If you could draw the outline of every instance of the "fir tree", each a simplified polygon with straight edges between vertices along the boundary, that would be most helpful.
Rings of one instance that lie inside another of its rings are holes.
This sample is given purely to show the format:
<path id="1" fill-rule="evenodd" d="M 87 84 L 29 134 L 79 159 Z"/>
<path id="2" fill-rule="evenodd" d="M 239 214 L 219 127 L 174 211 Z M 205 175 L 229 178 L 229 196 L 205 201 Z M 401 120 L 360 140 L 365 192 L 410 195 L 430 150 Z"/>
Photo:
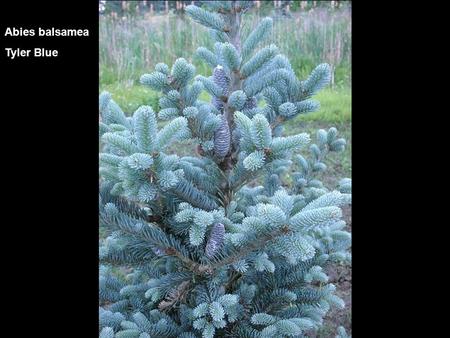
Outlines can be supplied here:
<path id="1" fill-rule="evenodd" d="M 100 155 L 100 224 L 108 235 L 100 244 L 100 337 L 178 337 L 182 338 L 243 337 L 302 337 L 306 331 L 318 329 L 331 306 L 344 307 L 343 301 L 334 294 L 335 286 L 329 283 L 324 268 L 327 264 L 350 261 L 350 234 L 345 231 L 340 207 L 350 203 L 351 179 L 343 179 L 335 190 L 327 188 L 318 180 L 318 174 L 327 170 L 323 160 L 327 153 L 343 151 L 345 143 L 334 128 L 318 131 L 314 142 L 307 133 L 283 137 L 283 122 L 318 109 L 318 103 L 310 98 L 330 81 L 330 67 L 321 63 L 304 82 L 297 79 L 287 58 L 273 45 L 262 46 L 271 34 L 272 20 L 266 17 L 246 38 L 241 35 L 241 20 L 252 1 L 214 1 L 206 8 L 188 6 L 185 11 L 193 20 L 209 28 L 216 42 L 212 51 L 200 46 L 196 54 L 214 69 L 211 77 L 196 75 L 195 66 L 180 58 L 170 67 L 163 63 L 157 64 L 154 72 L 141 76 L 141 83 L 162 92 L 158 113 L 148 106 L 142 106 L 128 118 L 107 92 L 100 95 L 100 135 L 102 151 Z M 188 139 L 198 143 L 197 155 L 181 156 L 167 153 L 167 147 L 174 142 Z M 212 95 L 211 102 L 200 101 L 199 95 L 203 89 Z M 126 279 L 114 273 L 116 265 L 126 269 Z M 158 127 L 157 118 L 167 121 L 163 127 Z M 284 182 L 288 171 L 293 183 Z"/>

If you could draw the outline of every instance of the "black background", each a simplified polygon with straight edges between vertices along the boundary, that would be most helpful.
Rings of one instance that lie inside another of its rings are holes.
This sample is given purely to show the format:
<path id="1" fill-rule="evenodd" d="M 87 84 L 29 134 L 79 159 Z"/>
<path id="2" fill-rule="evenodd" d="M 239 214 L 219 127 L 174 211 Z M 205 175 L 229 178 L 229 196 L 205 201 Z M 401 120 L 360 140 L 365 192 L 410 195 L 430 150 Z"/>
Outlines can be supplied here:
<path id="1" fill-rule="evenodd" d="M 1 4 L 0 15 L 1 104 L 2 180 L 3 209 L 2 218 L 2 269 L 3 297 L 12 297 L 4 308 L 8 316 L 19 321 L 21 325 L 14 325 L 12 337 L 94 337 L 98 335 L 98 89 L 98 1 L 6 1 Z M 20 58 L 12 60 L 6 57 L 5 47 L 30 49 L 41 47 L 59 50 L 59 56 L 55 58 Z M 37 28 L 74 28 L 89 29 L 89 37 L 37 37 Z M 4 37 L 6 27 L 36 29 L 35 37 Z"/>

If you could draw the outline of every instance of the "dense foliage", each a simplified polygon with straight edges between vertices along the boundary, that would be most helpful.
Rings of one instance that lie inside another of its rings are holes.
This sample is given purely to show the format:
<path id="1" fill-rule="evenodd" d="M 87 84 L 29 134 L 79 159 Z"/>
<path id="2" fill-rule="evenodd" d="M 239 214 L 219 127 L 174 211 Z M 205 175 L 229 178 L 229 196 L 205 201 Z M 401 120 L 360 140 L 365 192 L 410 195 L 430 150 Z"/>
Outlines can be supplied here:
<path id="1" fill-rule="evenodd" d="M 329 283 L 324 268 L 327 264 L 350 261 L 351 235 L 344 230 L 341 207 L 350 203 L 351 179 L 343 179 L 335 189 L 326 188 L 317 177 L 326 171 L 324 158 L 328 152 L 341 152 L 345 147 L 345 140 L 338 137 L 337 129 L 319 130 L 313 141 L 307 133 L 283 137 L 283 122 L 318 109 L 319 103 L 310 98 L 330 81 L 330 70 L 327 64 L 318 65 L 305 81 L 297 80 L 288 60 L 274 44 L 259 48 L 272 30 L 272 20 L 266 17 L 247 37 L 241 37 L 242 15 L 252 3 L 247 1 L 210 1 L 208 9 L 188 5 L 186 12 L 195 21 L 209 28 L 216 41 L 213 50 L 199 47 L 196 54 L 213 69 L 211 77 L 196 75 L 195 66 L 180 58 L 170 67 L 163 63 L 157 64 L 154 72 L 141 76 L 141 83 L 161 92 L 158 113 L 147 105 L 139 108 L 128 118 L 107 92 L 100 95 L 100 130 L 101 144 L 100 165 L 100 224 L 107 237 L 100 242 L 100 337 L 192 337 L 302 337 L 305 331 L 318 329 L 331 306 L 344 307 L 343 301 L 334 294 L 335 286 Z M 169 145 L 188 138 L 198 143 L 196 155 L 182 157 L 166 152 Z M 203 89 L 212 95 L 211 103 L 198 98 Z M 308 149 L 303 156 L 297 151 Z"/>

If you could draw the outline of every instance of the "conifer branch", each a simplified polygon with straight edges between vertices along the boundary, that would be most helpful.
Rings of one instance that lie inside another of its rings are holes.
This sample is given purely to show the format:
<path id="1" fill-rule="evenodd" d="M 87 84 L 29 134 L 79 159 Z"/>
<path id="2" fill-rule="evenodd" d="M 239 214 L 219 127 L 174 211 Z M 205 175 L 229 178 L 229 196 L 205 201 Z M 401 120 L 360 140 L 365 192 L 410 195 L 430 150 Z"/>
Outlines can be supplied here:
<path id="1" fill-rule="evenodd" d="M 270 234 L 265 235 L 254 241 L 246 245 L 244 249 L 233 254 L 229 256 L 224 259 L 210 265 L 209 264 L 209 269 L 216 270 L 222 267 L 236 262 L 245 257 L 254 251 L 260 249 L 266 245 L 270 242 L 276 239 L 280 236 L 282 236 L 290 233 L 290 230 L 284 227 Z"/>
<path id="2" fill-rule="evenodd" d="M 317 142 L 310 145 L 308 155 L 293 154 L 311 141 L 306 133 L 283 137 L 281 125 L 295 116 L 317 110 L 320 104 L 309 98 L 329 82 L 330 68 L 327 64 L 318 65 L 305 82 L 298 80 L 288 60 L 275 45 L 261 46 L 271 34 L 273 21 L 267 17 L 241 42 L 241 16 L 253 5 L 253 1 L 210 1 L 201 7 L 188 5 L 185 12 L 198 23 L 208 28 L 216 42 L 212 50 L 200 46 L 196 54 L 214 69 L 211 77 L 196 75 L 196 66 L 181 57 L 170 66 L 158 62 L 153 72 L 142 76 L 140 82 L 162 93 L 157 113 L 150 106 L 142 106 L 129 118 L 106 92 L 99 95 L 101 151 L 100 158 L 101 191 L 99 199 L 101 235 L 100 252 L 100 338 L 121 337 L 238 337 L 295 337 L 321 325 L 324 316 L 331 305 L 343 306 L 342 300 L 333 294 L 334 288 L 322 268 L 329 262 L 349 262 L 351 237 L 345 230 L 340 207 L 350 202 L 351 179 L 342 179 L 337 190 L 331 192 L 314 175 L 327 169 L 323 159 L 327 153 L 342 151 L 346 144 L 335 128 L 317 131 Z M 165 150 L 178 140 L 198 140 L 197 156 L 179 156 Z M 113 266 L 128 266 L 126 281 L 114 276 Z M 199 98 L 203 89 L 213 96 L 208 104 Z M 284 182 L 284 174 L 290 170 L 292 180 Z M 169 122 L 159 129 L 157 118 Z M 260 97 L 267 103 L 263 108 L 257 104 Z M 264 184 L 251 184 L 259 177 Z M 314 288 L 320 282 L 321 288 Z"/>
<path id="3" fill-rule="evenodd" d="M 252 242 L 245 246 L 242 250 L 238 251 L 227 257 L 217 262 L 209 264 L 199 264 L 192 261 L 188 260 L 184 257 L 179 256 L 175 254 L 178 257 L 186 264 L 193 273 L 201 275 L 208 275 L 212 274 L 216 271 L 224 266 L 232 264 L 238 261 L 247 256 L 254 251 L 262 248 L 270 242 L 276 239 L 281 236 L 289 234 L 291 231 L 285 226 L 274 232 L 270 234 L 267 234 Z"/>

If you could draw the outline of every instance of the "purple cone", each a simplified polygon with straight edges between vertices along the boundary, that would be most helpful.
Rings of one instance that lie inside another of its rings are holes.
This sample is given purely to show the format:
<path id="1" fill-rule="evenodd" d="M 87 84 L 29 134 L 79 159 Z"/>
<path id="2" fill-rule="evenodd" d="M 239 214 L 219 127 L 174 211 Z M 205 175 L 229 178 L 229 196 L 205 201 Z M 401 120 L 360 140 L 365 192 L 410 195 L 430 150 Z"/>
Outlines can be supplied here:
<path id="1" fill-rule="evenodd" d="M 224 158 L 228 153 L 230 149 L 230 143 L 231 139 L 229 126 L 227 121 L 223 115 L 221 117 L 222 121 L 220 127 L 215 131 L 214 138 L 214 154 L 219 158 Z"/>
<path id="2" fill-rule="evenodd" d="M 212 228 L 207 242 L 205 252 L 207 257 L 210 258 L 214 256 L 216 254 L 223 244 L 225 235 L 225 228 L 223 224 L 221 223 L 215 223 Z"/>

